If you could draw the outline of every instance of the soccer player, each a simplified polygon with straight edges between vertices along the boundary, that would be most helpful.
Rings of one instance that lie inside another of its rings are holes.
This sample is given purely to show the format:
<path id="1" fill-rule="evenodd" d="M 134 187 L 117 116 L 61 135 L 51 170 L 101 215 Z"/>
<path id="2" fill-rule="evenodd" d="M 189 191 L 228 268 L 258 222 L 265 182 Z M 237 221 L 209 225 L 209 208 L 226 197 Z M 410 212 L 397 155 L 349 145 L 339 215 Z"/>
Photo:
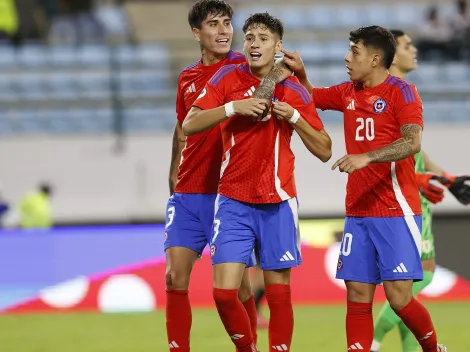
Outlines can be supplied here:
<path id="1" fill-rule="evenodd" d="M 423 289 L 431 283 L 436 266 L 435 258 L 434 239 L 432 228 L 432 216 L 430 203 L 440 203 L 444 197 L 444 189 L 434 185 L 429 181 L 436 180 L 449 187 L 452 192 L 461 203 L 467 206 L 470 202 L 470 187 L 464 182 L 470 180 L 470 176 L 462 176 L 456 177 L 447 173 L 430 159 L 428 155 L 421 151 L 415 155 L 415 168 L 417 180 L 420 191 L 420 195 L 422 210 L 422 247 L 421 260 L 424 273 L 424 280 L 413 284 L 413 295 L 417 296 Z M 386 301 L 380 312 L 374 328 L 374 340 L 372 345 L 371 352 L 378 352 L 385 335 L 397 325 L 399 329 L 403 352 L 419 352 L 419 345 L 410 330 L 406 327 Z M 409 36 L 401 30 L 391 30 L 397 43 L 396 54 L 389 72 L 398 78 L 405 79 L 406 75 L 417 68 L 417 50 Z"/>
<path id="2" fill-rule="evenodd" d="M 249 64 L 227 65 L 219 70 L 207 84 L 194 104 L 183 124 L 183 130 L 186 135 L 196 134 L 220 123 L 224 148 L 224 156 L 221 169 L 211 249 L 214 277 L 214 299 L 221 319 L 229 336 L 241 352 L 250 352 L 255 350 L 248 317 L 237 297 L 237 292 L 244 272 L 255 245 L 259 248 L 260 262 L 266 285 L 266 296 L 270 311 L 269 336 L 270 348 L 280 351 L 290 351 L 294 322 L 290 286 L 290 269 L 301 263 L 298 231 L 297 201 L 294 179 L 294 156 L 290 147 L 291 134 L 296 131 L 309 151 L 325 163 L 331 156 L 331 140 L 324 130 L 311 98 L 295 77 L 290 77 L 276 86 L 272 99 L 272 109 L 265 117 L 257 118 L 265 109 L 269 102 L 250 98 L 252 92 L 273 67 L 275 54 L 279 53 L 282 47 L 283 27 L 282 22 L 266 13 L 258 13 L 249 17 L 244 24 L 244 51 Z"/>
<path id="3" fill-rule="evenodd" d="M 295 54 L 286 52 L 284 62 L 298 75 L 300 82 L 310 90 L 317 107 L 323 110 L 343 111 L 346 148 L 348 154 L 335 162 L 332 168 L 348 174 L 345 229 L 337 267 L 337 278 L 345 280 L 347 291 L 347 309 L 346 326 L 348 350 L 370 350 L 374 334 L 372 306 L 376 285 L 382 282 L 390 305 L 419 342 L 424 352 L 445 351 L 445 347 L 437 344 L 437 335 L 428 311 L 413 296 L 412 283 L 423 280 L 423 272 L 420 259 L 421 241 L 421 206 L 414 168 L 414 155 L 421 150 L 422 116 L 422 103 L 416 88 L 399 78 L 390 75 L 388 71 L 395 56 L 396 42 L 391 32 L 379 26 L 369 26 L 350 32 L 350 49 L 345 57 L 346 67 L 351 80 L 328 88 L 314 88 L 308 80 L 301 59 Z"/>
<path id="4" fill-rule="evenodd" d="M 214 217 L 214 203 L 216 196 L 222 159 L 222 143 L 220 126 L 196 135 L 185 138 L 182 132 L 182 123 L 189 109 L 213 74 L 224 65 L 245 62 L 245 56 L 230 50 L 233 33 L 231 22 L 233 11 L 227 3 L 221 0 L 200 0 L 190 10 L 188 20 L 195 38 L 201 46 L 202 56 L 201 60 L 185 68 L 179 75 L 176 107 L 177 119 L 173 139 L 172 156 L 169 179 L 171 197 L 167 204 L 165 243 L 167 265 L 166 274 L 166 320 L 169 349 L 177 348 L 181 352 L 190 351 L 190 333 L 192 322 L 192 316 L 188 293 L 191 270 L 211 236 L 211 229 Z M 253 334 L 256 340 L 257 314 L 247 270 L 239 292 L 239 297 L 249 315 Z M 266 78 L 254 95 L 271 97 L 275 82 Z"/>

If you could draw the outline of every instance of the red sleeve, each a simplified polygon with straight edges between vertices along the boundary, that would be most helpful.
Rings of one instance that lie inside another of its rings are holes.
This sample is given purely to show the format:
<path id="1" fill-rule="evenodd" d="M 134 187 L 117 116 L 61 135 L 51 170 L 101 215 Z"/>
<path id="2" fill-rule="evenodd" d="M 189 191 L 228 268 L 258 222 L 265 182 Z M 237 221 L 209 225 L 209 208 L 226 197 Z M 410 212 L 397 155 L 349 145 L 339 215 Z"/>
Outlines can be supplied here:
<path id="1" fill-rule="evenodd" d="M 230 73 L 236 69 L 237 65 L 227 65 L 219 69 L 206 84 L 204 88 L 201 92 L 199 96 L 193 104 L 193 106 L 197 107 L 204 110 L 212 109 L 221 106 L 225 103 L 225 87 L 230 85 L 226 82 L 230 79 Z"/>
<path id="2" fill-rule="evenodd" d="M 415 86 L 407 84 L 407 85 L 400 88 L 401 93 L 397 94 L 397 97 L 395 102 L 396 110 L 396 115 L 401 126 L 407 124 L 417 124 L 423 127 L 423 108 L 421 99 L 417 91 Z"/>
<path id="3" fill-rule="evenodd" d="M 188 112 L 185 105 L 184 100 L 184 92 L 182 88 L 182 77 L 181 73 L 178 80 L 178 85 L 176 99 L 176 110 L 177 120 L 181 122 L 183 122 Z"/>
<path id="4" fill-rule="evenodd" d="M 319 131 L 324 128 L 323 124 L 320 118 L 317 113 L 316 108 L 311 96 L 308 92 L 299 82 L 296 77 L 291 77 L 283 82 L 284 88 L 284 96 L 285 102 L 292 106 L 293 108 L 297 110 L 300 114 L 315 130 Z"/>
<path id="5" fill-rule="evenodd" d="M 328 110 L 343 111 L 343 90 L 347 84 L 350 84 L 350 82 L 346 82 L 341 84 L 330 87 L 322 88 L 314 88 L 312 94 L 313 99 L 315 103 L 316 107 L 322 110 Z"/>

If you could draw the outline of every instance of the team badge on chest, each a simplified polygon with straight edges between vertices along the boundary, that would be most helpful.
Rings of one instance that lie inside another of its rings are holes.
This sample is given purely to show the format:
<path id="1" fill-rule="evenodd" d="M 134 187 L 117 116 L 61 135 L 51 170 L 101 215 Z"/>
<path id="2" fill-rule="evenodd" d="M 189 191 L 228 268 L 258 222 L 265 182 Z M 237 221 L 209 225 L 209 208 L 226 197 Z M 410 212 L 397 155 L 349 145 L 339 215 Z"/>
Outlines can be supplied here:
<path id="1" fill-rule="evenodd" d="M 386 108 L 386 104 L 387 105 L 384 99 L 380 98 L 379 99 L 375 101 L 373 105 L 373 110 L 374 108 L 375 113 L 379 114 L 384 112 Z"/>

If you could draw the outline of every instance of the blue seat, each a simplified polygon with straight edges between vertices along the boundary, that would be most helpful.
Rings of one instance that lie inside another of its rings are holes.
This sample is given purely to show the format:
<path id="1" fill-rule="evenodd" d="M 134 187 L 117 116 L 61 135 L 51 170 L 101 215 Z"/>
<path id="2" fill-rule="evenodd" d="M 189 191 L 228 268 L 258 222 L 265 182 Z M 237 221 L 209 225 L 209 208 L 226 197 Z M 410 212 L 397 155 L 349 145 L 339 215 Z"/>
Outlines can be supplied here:
<path id="1" fill-rule="evenodd" d="M 77 78 L 77 84 L 80 91 L 80 96 L 82 97 L 94 99 L 101 99 L 106 98 L 110 96 L 110 77 L 108 71 L 102 71 L 98 72 L 85 72 L 80 74 Z"/>
<path id="2" fill-rule="evenodd" d="M 16 79 L 16 75 L 14 74 L 4 73 L 0 73 L 0 101 L 13 101 L 17 100 L 18 96 L 17 91 L 15 88 L 14 80 Z"/>
<path id="3" fill-rule="evenodd" d="M 79 47 L 78 52 L 79 61 L 83 66 L 88 67 L 97 67 L 95 66 L 102 67 L 109 66 L 110 60 L 110 52 L 108 47 L 103 45 L 85 45 Z"/>
<path id="4" fill-rule="evenodd" d="M 45 88 L 47 88 L 45 78 L 46 80 L 46 75 L 41 73 L 35 73 L 23 72 L 16 76 L 15 82 L 18 90 L 18 96 L 24 99 L 31 100 L 44 100 L 49 98 L 49 91 Z"/>
<path id="5" fill-rule="evenodd" d="M 48 54 L 48 48 L 41 45 L 25 45 L 18 50 L 17 56 L 19 64 L 23 67 L 28 68 L 40 68 L 49 65 Z"/>
<path id="6" fill-rule="evenodd" d="M 152 45 L 141 45 L 136 48 L 136 58 L 138 63 L 143 66 L 154 67 L 162 69 L 169 69 L 170 62 L 170 58 L 168 50 L 164 47 L 160 45 Z"/>
<path id="7" fill-rule="evenodd" d="M 3 45 L 5 46 L 0 46 L 0 69 L 12 69 L 16 68 L 17 64 L 17 55 L 15 50 L 10 46 L 7 46 Z"/>
<path id="8" fill-rule="evenodd" d="M 76 81 L 76 77 L 73 72 L 69 71 L 59 71 L 52 73 L 48 74 L 47 79 L 47 86 L 51 91 L 51 95 L 56 99 L 73 99 L 78 97 L 79 91 L 78 86 Z"/>
<path id="9" fill-rule="evenodd" d="M 22 133 L 37 133 L 45 131 L 45 127 L 41 120 L 38 118 L 38 114 L 37 110 L 27 109 L 22 110 L 17 110 L 12 112 L 11 115 L 13 117 L 12 120 L 16 121 L 17 125 L 19 129 Z"/>
<path id="10" fill-rule="evenodd" d="M 74 46 L 52 46 L 49 50 L 49 60 L 52 67 L 62 67 L 64 66 L 68 67 L 72 67 L 76 65 L 78 61 L 77 50 Z"/>

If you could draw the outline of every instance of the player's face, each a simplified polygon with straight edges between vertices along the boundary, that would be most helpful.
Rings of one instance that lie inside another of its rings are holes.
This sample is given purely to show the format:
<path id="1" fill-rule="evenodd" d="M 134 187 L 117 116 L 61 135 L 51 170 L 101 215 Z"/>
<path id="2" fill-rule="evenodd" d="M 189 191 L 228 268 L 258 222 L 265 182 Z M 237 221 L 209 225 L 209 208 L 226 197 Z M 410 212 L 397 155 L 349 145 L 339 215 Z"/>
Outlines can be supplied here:
<path id="1" fill-rule="evenodd" d="M 279 53 L 282 48 L 282 40 L 279 39 L 278 35 L 273 33 L 263 25 L 254 25 L 246 31 L 244 39 L 244 52 L 250 67 L 251 68 L 260 68 L 274 65 L 274 56 Z"/>
<path id="2" fill-rule="evenodd" d="M 417 48 L 413 44 L 409 36 L 405 35 L 397 38 L 397 45 L 396 52 L 393 63 L 400 71 L 407 73 L 417 68 L 418 64 L 417 57 Z"/>
<path id="3" fill-rule="evenodd" d="M 228 16 L 210 15 L 202 22 L 201 29 L 194 28 L 193 31 L 195 38 L 200 44 L 205 51 L 218 55 L 224 55 L 228 53 L 231 47 L 233 35 L 233 29 L 230 18 Z"/>
<path id="4" fill-rule="evenodd" d="M 357 43 L 350 43 L 349 50 L 345 57 L 346 66 L 348 74 L 353 81 L 364 81 L 374 68 L 377 67 L 380 62 L 380 57 L 376 51 L 369 49 L 363 45 L 362 40 Z"/>

